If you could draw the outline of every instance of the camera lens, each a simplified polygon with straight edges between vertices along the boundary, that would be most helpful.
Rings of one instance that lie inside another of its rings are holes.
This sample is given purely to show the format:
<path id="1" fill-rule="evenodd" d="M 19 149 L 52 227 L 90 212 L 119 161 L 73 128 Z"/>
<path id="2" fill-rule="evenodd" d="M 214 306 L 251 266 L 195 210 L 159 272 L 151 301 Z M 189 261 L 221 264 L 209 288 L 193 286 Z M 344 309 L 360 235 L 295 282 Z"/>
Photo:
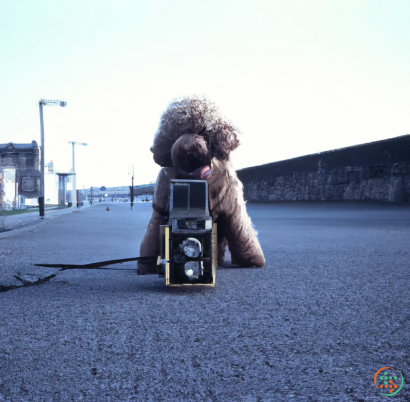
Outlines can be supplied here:
<path id="1" fill-rule="evenodd" d="M 190 258 L 196 258 L 200 256 L 202 249 L 201 244 L 198 239 L 192 238 L 187 238 L 187 239 L 183 241 L 182 246 L 183 251 L 186 256 Z"/>
<path id="2" fill-rule="evenodd" d="M 185 262 L 184 269 L 185 275 L 191 280 L 199 279 L 199 278 L 202 274 L 203 268 L 202 270 L 201 262 L 199 261 L 190 261 L 186 263 Z"/>

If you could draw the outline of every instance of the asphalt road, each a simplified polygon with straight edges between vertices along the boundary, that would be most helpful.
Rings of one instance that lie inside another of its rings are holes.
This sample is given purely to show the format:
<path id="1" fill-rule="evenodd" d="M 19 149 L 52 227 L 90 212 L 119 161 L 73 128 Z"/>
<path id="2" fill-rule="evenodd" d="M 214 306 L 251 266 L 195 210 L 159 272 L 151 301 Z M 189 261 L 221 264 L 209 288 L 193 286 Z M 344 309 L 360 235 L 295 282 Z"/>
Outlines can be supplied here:
<path id="1" fill-rule="evenodd" d="M 155 276 L 137 276 L 134 271 L 63 271 L 46 283 L 0 293 L 0 401 L 319 401 L 410 401 L 410 207 L 372 204 L 305 204 L 248 205 L 248 210 L 257 227 L 268 265 L 261 269 L 218 269 L 215 289 L 172 289 L 164 287 L 164 280 Z M 12 283 L 14 274 L 40 276 L 48 273 L 34 267 L 33 263 L 81 263 L 136 256 L 150 215 L 151 205 L 137 204 L 132 212 L 127 204 L 116 203 L 105 211 L 106 204 L 98 204 L 0 238 L 0 283 Z M 372 381 L 376 371 L 385 366 L 393 367 L 403 374 L 406 383 L 394 398 L 382 397 Z M 122 267 L 133 268 L 135 264 L 126 263 Z"/>

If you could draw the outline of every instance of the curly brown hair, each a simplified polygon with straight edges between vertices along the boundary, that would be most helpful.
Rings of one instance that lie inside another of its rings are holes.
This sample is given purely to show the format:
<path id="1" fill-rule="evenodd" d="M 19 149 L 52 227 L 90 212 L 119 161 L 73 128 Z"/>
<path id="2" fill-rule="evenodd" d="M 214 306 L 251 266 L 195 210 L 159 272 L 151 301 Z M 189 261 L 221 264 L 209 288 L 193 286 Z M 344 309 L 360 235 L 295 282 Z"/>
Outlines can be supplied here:
<path id="1" fill-rule="evenodd" d="M 171 148 L 178 138 L 186 134 L 194 134 L 202 136 L 206 142 L 211 157 L 221 160 L 228 160 L 230 152 L 236 149 L 240 144 L 239 138 L 240 132 L 231 122 L 222 116 L 214 103 L 203 97 L 191 96 L 172 102 L 161 116 L 160 123 L 151 148 L 156 163 L 164 167 L 169 167 L 173 166 L 171 155 Z"/>

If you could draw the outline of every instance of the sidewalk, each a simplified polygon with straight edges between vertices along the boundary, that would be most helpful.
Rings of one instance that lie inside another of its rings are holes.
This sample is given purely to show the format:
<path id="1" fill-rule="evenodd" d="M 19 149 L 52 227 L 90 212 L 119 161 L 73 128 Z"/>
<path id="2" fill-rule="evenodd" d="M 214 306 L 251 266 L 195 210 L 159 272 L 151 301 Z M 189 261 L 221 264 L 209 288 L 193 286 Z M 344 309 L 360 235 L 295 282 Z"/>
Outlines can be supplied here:
<path id="1" fill-rule="evenodd" d="M 13 215 L 5 216 L 0 216 L 0 238 L 7 237 L 13 235 L 18 231 L 19 232 L 24 229 L 36 225 L 40 225 L 46 223 L 55 218 L 59 216 L 81 210 L 90 206 L 92 206 L 88 203 L 82 207 L 78 208 L 75 207 L 69 208 L 50 210 L 45 209 L 45 216 L 41 218 L 38 211 L 34 212 Z"/>

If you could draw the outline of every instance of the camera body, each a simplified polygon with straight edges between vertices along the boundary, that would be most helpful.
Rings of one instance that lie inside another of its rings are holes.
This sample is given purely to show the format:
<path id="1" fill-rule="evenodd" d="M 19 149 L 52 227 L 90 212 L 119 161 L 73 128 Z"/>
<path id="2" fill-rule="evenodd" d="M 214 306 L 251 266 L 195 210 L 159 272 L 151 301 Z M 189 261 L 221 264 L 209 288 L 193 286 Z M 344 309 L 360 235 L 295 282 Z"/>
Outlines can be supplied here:
<path id="1" fill-rule="evenodd" d="M 160 275 L 164 275 L 166 286 L 215 286 L 215 281 L 217 262 L 217 225 L 212 223 L 212 219 L 209 212 L 208 197 L 208 183 L 204 180 L 180 180 L 172 179 L 170 183 L 170 200 L 169 225 L 161 225 L 160 237 L 161 263 Z"/>

